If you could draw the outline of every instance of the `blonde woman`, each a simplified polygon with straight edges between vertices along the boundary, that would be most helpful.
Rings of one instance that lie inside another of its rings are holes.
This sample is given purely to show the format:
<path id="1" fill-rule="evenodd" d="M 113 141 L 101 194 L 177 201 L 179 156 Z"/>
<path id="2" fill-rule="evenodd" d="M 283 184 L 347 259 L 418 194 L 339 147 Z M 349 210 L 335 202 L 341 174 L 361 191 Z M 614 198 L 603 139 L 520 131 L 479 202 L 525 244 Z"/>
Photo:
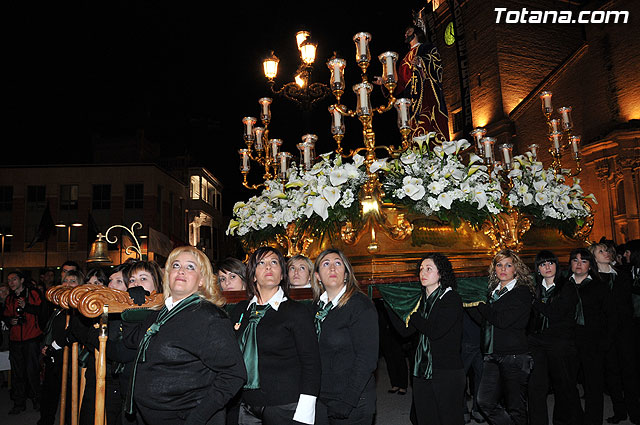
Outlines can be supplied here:
<path id="1" fill-rule="evenodd" d="M 242 386 L 247 377 L 241 353 L 235 339 L 232 325 L 222 307 L 225 303 L 210 262 L 204 253 L 191 246 L 183 246 L 173 250 L 166 261 L 163 283 L 164 306 L 134 330 L 125 330 L 125 342 L 130 345 L 134 342 L 139 342 L 130 391 L 125 408 L 129 412 L 136 408 L 144 422 L 148 424 L 199 424 L 224 423 L 224 407 Z"/>
<path id="2" fill-rule="evenodd" d="M 528 323 L 535 286 L 531 271 L 514 251 L 502 250 L 495 255 L 489 268 L 489 300 L 469 309 L 469 313 L 482 325 L 483 372 L 478 393 L 478 404 L 490 423 L 500 423 L 527 424 L 527 385 L 532 366 L 531 356 L 529 352 L 526 329 Z"/>

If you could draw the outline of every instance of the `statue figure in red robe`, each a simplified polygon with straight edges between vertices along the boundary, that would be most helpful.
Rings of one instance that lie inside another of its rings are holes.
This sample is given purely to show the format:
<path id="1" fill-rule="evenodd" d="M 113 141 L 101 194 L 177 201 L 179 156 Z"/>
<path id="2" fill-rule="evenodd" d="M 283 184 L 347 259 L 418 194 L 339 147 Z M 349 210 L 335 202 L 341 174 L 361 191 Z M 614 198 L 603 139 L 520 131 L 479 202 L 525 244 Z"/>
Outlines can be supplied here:
<path id="1" fill-rule="evenodd" d="M 419 26 L 411 25 L 405 30 L 405 41 L 409 46 L 409 50 L 398 66 L 398 82 L 393 95 L 397 98 L 407 98 L 411 100 L 410 121 L 413 137 L 424 135 L 435 131 L 438 141 L 449 140 L 448 115 L 442 88 L 442 74 L 443 70 L 441 58 L 436 46 L 428 43 L 424 32 Z"/>

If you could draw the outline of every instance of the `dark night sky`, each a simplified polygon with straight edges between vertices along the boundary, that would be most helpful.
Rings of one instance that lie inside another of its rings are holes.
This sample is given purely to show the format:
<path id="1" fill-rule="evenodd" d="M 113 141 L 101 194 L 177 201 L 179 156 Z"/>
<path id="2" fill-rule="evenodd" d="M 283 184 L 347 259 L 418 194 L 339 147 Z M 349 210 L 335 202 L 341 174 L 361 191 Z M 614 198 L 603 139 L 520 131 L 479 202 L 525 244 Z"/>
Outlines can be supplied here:
<path id="1" fill-rule="evenodd" d="M 169 154 L 189 152 L 222 180 L 228 202 L 249 195 L 241 189 L 237 150 L 242 146 L 242 116 L 259 114 L 257 99 L 270 94 L 261 69 L 262 58 L 273 49 L 281 60 L 278 84 L 289 81 L 299 62 L 293 36 L 300 29 L 308 29 L 319 46 L 313 80 L 328 82 L 329 72 L 324 63 L 335 51 L 347 61 L 347 87 L 360 82 L 352 36 L 364 30 L 372 34 L 371 51 L 374 57 L 388 49 L 404 54 L 403 29 L 410 21 L 412 11 L 424 2 L 403 2 L 403 9 L 391 10 L 371 7 L 376 2 L 306 2 L 297 8 L 294 2 L 236 2 L 190 1 L 182 2 L 122 0 L 117 1 L 85 1 L 82 5 L 50 4 L 38 7 L 20 2 L 12 4 L 6 16 L 13 33 L 5 63 L 10 75 L 6 82 L 10 110 L 7 123 L 10 136 L 5 139 L 2 164 L 84 163 L 90 160 L 88 145 L 92 134 L 134 134 L 136 129 L 144 129 L 146 137 Z M 286 101 L 274 99 L 271 137 L 284 138 L 285 150 L 293 152 L 302 135 L 309 132 L 319 134 L 318 153 L 326 152 L 336 147 L 329 134 L 328 101 L 320 105 L 311 119 Z M 350 91 L 343 97 L 346 104 L 353 106 L 354 96 Z M 379 62 L 374 60 L 369 76 L 380 72 Z M 359 123 L 350 126 L 359 132 Z M 359 144 L 360 136 L 356 133 L 355 141 Z M 374 105 L 383 100 L 374 98 Z"/>

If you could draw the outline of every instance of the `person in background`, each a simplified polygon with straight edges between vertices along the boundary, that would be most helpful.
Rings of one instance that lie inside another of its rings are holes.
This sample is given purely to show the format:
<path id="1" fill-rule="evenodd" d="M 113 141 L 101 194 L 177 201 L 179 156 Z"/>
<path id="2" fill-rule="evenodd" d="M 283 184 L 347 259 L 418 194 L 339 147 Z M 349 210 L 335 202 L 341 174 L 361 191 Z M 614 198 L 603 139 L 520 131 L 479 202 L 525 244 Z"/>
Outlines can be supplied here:
<path id="1" fill-rule="evenodd" d="M 218 283 L 223 291 L 239 291 L 246 290 L 246 265 L 241 261 L 232 257 L 228 257 L 216 264 Z"/>
<path id="2" fill-rule="evenodd" d="M 320 353 L 322 372 L 320 393 L 316 407 L 316 425 L 372 425 L 376 408 L 376 389 L 374 373 L 377 367 L 379 341 L 378 337 L 377 312 L 372 302 L 359 288 L 351 264 L 343 253 L 336 249 L 329 249 L 322 252 L 317 258 L 315 263 L 312 283 L 315 317 L 315 323 Z"/>
<path id="3" fill-rule="evenodd" d="M 487 418 L 488 422 L 494 424 L 526 424 L 528 420 L 527 409 L 527 386 L 530 373 L 533 365 L 527 341 L 526 330 L 530 314 L 534 288 L 533 278 L 529 269 L 515 252 L 507 249 L 499 252 L 495 255 L 489 268 L 489 293 L 488 302 L 481 302 L 475 306 L 469 308 L 469 312 L 478 323 L 482 323 L 482 350 L 484 354 L 482 377 L 478 394 L 478 405 Z"/>
<path id="4" fill-rule="evenodd" d="M 103 269 L 98 267 L 88 270 L 83 282 L 85 284 L 95 284 L 104 286 L 108 286 L 108 279 Z"/>
<path id="5" fill-rule="evenodd" d="M 10 415 L 18 414 L 26 410 L 26 398 L 32 398 L 34 409 L 38 410 L 41 391 L 39 372 L 39 348 L 42 332 L 38 323 L 42 302 L 41 295 L 39 291 L 27 283 L 25 275 L 20 271 L 14 271 L 6 275 L 10 292 L 5 299 L 2 316 L 9 327 L 9 352 L 11 367 L 13 407 L 9 411 Z"/>
<path id="6" fill-rule="evenodd" d="M 578 296 L 578 302 L 576 312 L 576 341 L 578 368 L 581 372 L 584 394 L 584 410 L 578 405 L 579 422 L 588 425 L 601 425 L 603 420 L 604 398 L 604 367 L 605 355 L 612 343 L 614 331 L 613 310 L 611 295 L 606 284 L 602 283 L 594 257 L 587 248 L 577 248 L 572 250 L 569 256 L 570 275 L 568 280 L 577 288 Z"/>
<path id="7" fill-rule="evenodd" d="M 296 255 L 287 260 L 287 279 L 291 288 L 307 288 L 311 287 L 313 264 L 308 257 L 301 255 Z"/>
<path id="8" fill-rule="evenodd" d="M 129 267 L 129 263 L 124 263 L 117 266 L 110 270 L 108 277 L 108 281 L 107 286 L 112 289 L 123 291 L 127 291 L 128 275 L 124 276 Z"/>
<path id="9" fill-rule="evenodd" d="M 320 358 L 312 314 L 307 305 L 288 299 L 288 285 L 286 281 L 286 262 L 280 251 L 271 247 L 260 247 L 250 256 L 247 266 L 247 290 L 249 299 L 238 303 L 231 313 L 232 323 L 235 323 L 236 334 L 247 368 L 247 382 L 243 388 L 238 420 L 239 425 L 255 424 L 274 425 L 293 424 L 297 422 L 314 424 L 316 401 L 320 389 L 321 373 Z"/>
<path id="10" fill-rule="evenodd" d="M 600 278 L 609 288 L 615 314 L 615 321 L 613 339 L 605 357 L 605 374 L 606 386 L 612 402 L 614 415 L 608 418 L 606 422 L 616 424 L 628 418 L 635 423 L 640 423 L 640 404 L 637 371 L 638 366 L 635 361 L 633 314 L 632 285 L 632 275 L 628 267 L 614 265 L 614 251 L 607 243 L 598 243 L 590 246 L 589 250 L 594 257 L 597 265 Z"/>
<path id="11" fill-rule="evenodd" d="M 578 299 L 578 295 L 574 286 L 561 276 L 558 258 L 552 251 L 544 250 L 536 254 L 535 263 L 536 286 L 532 308 L 532 313 L 529 323 L 529 345 L 534 364 L 529 380 L 528 393 L 528 401 L 530 425 L 547 425 L 549 419 L 547 404 L 548 389 L 552 386 L 554 397 L 553 422 L 560 424 L 575 424 L 577 420 L 576 415 L 576 407 L 579 402 L 577 387 L 575 366 L 577 355 L 575 343 L 575 315 Z"/>

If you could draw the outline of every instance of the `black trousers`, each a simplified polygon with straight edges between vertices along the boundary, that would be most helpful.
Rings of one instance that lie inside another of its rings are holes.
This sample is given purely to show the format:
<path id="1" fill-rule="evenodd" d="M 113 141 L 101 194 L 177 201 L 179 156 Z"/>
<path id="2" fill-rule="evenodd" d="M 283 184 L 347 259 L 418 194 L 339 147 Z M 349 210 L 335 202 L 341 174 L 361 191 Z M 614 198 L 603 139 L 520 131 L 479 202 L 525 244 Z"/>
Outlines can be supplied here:
<path id="1" fill-rule="evenodd" d="M 554 399 L 553 424 L 558 425 L 577 424 L 577 407 L 580 401 L 577 389 L 577 373 L 575 365 L 577 354 L 575 345 L 558 341 L 554 341 L 541 338 L 530 339 L 530 350 L 533 361 L 533 368 L 529 377 L 528 392 L 528 404 L 530 425 L 548 425 L 548 417 L 547 398 L 550 385 L 553 389 Z"/>
<path id="2" fill-rule="evenodd" d="M 243 402 L 240 405 L 238 423 L 241 425 L 292 425 L 296 423 L 292 420 L 297 407 L 297 403 L 292 403 L 284 405 L 273 406 L 251 407 Z"/>
<path id="3" fill-rule="evenodd" d="M 640 407 L 638 382 L 637 375 L 639 366 L 636 362 L 636 356 L 634 344 L 634 330 L 632 321 L 625 323 L 620 323 L 614 338 L 614 343 L 607 353 L 605 359 L 605 383 L 611 398 L 614 414 L 621 417 L 628 416 L 635 420 L 640 419 Z"/>
<path id="4" fill-rule="evenodd" d="M 408 388 L 409 380 L 409 376 L 406 356 L 411 350 L 405 349 L 409 343 L 409 338 L 402 338 L 393 327 L 387 316 L 388 313 L 382 304 L 382 301 L 376 301 L 376 305 L 378 313 L 380 354 L 384 357 L 387 371 L 390 381 L 391 386 L 406 389 Z"/>
<path id="5" fill-rule="evenodd" d="M 461 348 L 461 354 L 464 367 L 465 376 L 470 377 L 469 382 L 474 387 L 469 389 L 473 396 L 472 411 L 480 411 L 477 402 L 477 397 L 482 374 L 483 360 L 483 356 L 479 345 L 471 344 L 465 344 L 463 341 Z M 468 413 L 468 407 L 465 400 L 463 403 L 463 411 Z"/>
<path id="6" fill-rule="evenodd" d="M 605 354 L 601 346 L 601 342 L 596 339 L 586 339 L 580 338 L 576 340 L 576 345 L 578 356 L 578 366 L 582 371 L 581 375 L 584 391 L 584 409 L 580 406 L 578 413 L 580 423 L 586 425 L 601 425 L 603 421 L 604 397 L 604 366 Z"/>
<path id="7" fill-rule="evenodd" d="M 316 404 L 316 416 L 315 425 L 372 425 L 375 413 L 375 404 L 376 400 L 375 393 L 368 396 L 361 397 L 360 401 L 356 407 L 352 411 L 348 418 L 344 419 L 328 418 L 327 406 L 322 401 L 318 400 Z"/>
<path id="8" fill-rule="evenodd" d="M 465 380 L 465 374 L 463 369 L 456 370 L 433 370 L 432 379 L 428 380 L 416 377 L 413 378 L 413 407 L 415 411 L 415 418 L 418 425 L 464 425 L 464 414 L 461 408 L 464 400 Z"/>
<path id="9" fill-rule="evenodd" d="M 36 338 L 28 341 L 10 341 L 9 346 L 9 358 L 11 366 L 12 392 L 12 397 L 16 406 L 26 406 L 26 399 L 31 398 L 39 401 L 41 388 L 40 381 L 40 365 L 39 361 L 40 351 L 40 339 Z"/>
<path id="10" fill-rule="evenodd" d="M 480 385 L 478 397 L 478 405 L 487 418 L 491 425 L 527 425 L 527 389 L 528 381 L 532 367 L 532 360 L 530 354 L 504 355 L 491 354 L 484 356 L 482 379 Z"/>
<path id="11" fill-rule="evenodd" d="M 40 425 L 53 425 L 56 420 L 56 413 L 59 406 L 62 377 L 63 349 L 56 351 L 52 358 L 45 358 L 44 376 L 42 384 L 42 390 L 40 402 L 40 419 L 37 424 Z M 66 423 L 70 423 L 71 386 L 70 381 L 67 381 L 67 401 L 65 409 L 65 418 Z"/>
<path id="12" fill-rule="evenodd" d="M 147 425 L 176 425 L 185 424 L 190 413 L 190 410 L 182 411 L 157 410 L 148 408 L 136 404 L 137 412 L 139 413 L 140 419 L 137 423 L 143 423 Z M 207 425 L 225 425 L 225 411 L 223 409 L 212 416 L 206 424 Z"/>

